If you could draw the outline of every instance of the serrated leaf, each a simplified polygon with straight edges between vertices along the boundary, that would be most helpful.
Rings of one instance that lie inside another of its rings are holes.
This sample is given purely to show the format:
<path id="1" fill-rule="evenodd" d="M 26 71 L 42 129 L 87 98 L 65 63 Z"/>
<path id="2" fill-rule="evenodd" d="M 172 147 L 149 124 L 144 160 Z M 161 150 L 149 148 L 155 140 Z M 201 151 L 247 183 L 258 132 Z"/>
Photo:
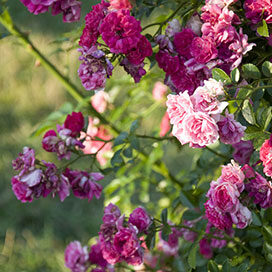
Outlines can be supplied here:
<path id="1" fill-rule="evenodd" d="M 231 71 L 231 78 L 232 82 L 237 83 L 239 82 L 240 76 L 240 72 L 238 68 L 235 68 L 235 69 Z"/>
<path id="2" fill-rule="evenodd" d="M 242 70 L 243 72 L 245 77 L 251 79 L 259 79 L 261 78 L 261 74 L 258 68 L 253 64 L 250 63 L 246 64 L 242 66 Z"/>
<path id="3" fill-rule="evenodd" d="M 164 225 L 168 225 L 168 212 L 167 208 L 166 208 L 162 210 L 161 214 L 161 218 L 162 222 Z"/>
<path id="4" fill-rule="evenodd" d="M 260 26 L 257 28 L 257 33 L 261 36 L 265 37 L 269 37 L 269 32 L 267 24 L 265 20 L 263 19 Z"/>
<path id="5" fill-rule="evenodd" d="M 197 244 L 193 246 L 189 253 L 188 258 L 188 263 L 191 268 L 195 269 L 196 267 L 196 257 L 197 251 L 199 247 L 199 245 Z"/>
<path id="6" fill-rule="evenodd" d="M 214 68 L 212 71 L 212 75 L 215 80 L 220 81 L 224 84 L 230 84 L 231 82 L 231 80 L 229 76 L 222 70 L 218 68 Z"/>
<path id="7" fill-rule="evenodd" d="M 262 66 L 262 70 L 263 74 L 267 77 L 272 77 L 272 63 L 269 61 L 265 61 Z"/>
<path id="8" fill-rule="evenodd" d="M 256 121 L 252 106 L 249 101 L 250 100 L 245 100 L 243 104 L 242 110 L 242 114 L 245 119 L 249 124 L 254 124 L 252 125 L 256 124 Z"/>

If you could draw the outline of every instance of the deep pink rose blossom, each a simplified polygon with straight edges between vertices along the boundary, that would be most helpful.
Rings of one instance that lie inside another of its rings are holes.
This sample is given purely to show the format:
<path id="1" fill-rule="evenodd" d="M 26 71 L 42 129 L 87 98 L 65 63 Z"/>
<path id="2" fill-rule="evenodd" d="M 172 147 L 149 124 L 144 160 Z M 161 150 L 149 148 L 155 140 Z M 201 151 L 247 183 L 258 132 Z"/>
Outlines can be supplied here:
<path id="1" fill-rule="evenodd" d="M 241 165 L 249 163 L 250 159 L 251 156 L 254 151 L 254 149 L 253 145 L 251 141 L 242 141 L 241 139 L 241 141 L 233 145 L 234 149 L 233 157 L 235 161 L 236 161 Z"/>
<path id="2" fill-rule="evenodd" d="M 143 207 L 138 207 L 130 214 L 128 222 L 136 226 L 139 231 L 139 232 L 143 232 L 147 230 L 151 222 L 151 220 L 149 216 Z"/>
<path id="3" fill-rule="evenodd" d="M 72 131 L 71 136 L 75 136 L 78 135 L 83 128 L 84 126 L 84 118 L 81 112 L 72 112 L 72 114 L 67 116 L 65 121 L 64 123 L 64 127 Z"/>
<path id="4" fill-rule="evenodd" d="M 250 211 L 247 207 L 243 206 L 240 202 L 239 208 L 236 213 L 232 213 L 230 214 L 232 219 L 233 223 L 236 224 L 237 228 L 242 229 L 243 229 L 249 225 L 252 221 L 252 215 Z"/>
<path id="5" fill-rule="evenodd" d="M 88 265 L 87 267 L 88 257 L 88 251 L 86 246 L 84 247 L 81 246 L 80 242 L 76 241 L 73 241 L 75 242 L 71 242 L 66 248 L 65 253 L 65 265 L 73 272 L 83 272 L 87 271 Z"/>
<path id="6" fill-rule="evenodd" d="M 206 238 L 202 238 L 199 242 L 199 250 L 201 254 L 202 254 L 204 258 L 209 259 L 211 259 L 213 255 L 212 249 L 210 244 L 209 242 Z"/>

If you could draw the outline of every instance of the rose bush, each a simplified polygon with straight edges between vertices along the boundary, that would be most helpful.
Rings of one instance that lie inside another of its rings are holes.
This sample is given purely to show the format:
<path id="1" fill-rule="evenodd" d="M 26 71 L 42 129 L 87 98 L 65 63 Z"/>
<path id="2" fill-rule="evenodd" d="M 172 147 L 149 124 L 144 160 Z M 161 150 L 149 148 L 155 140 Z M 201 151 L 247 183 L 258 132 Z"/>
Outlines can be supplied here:
<path id="1" fill-rule="evenodd" d="M 65 251 L 65 265 L 73 272 L 88 271 L 269 271 L 272 260 L 272 187 L 271 183 L 272 171 L 272 98 L 271 29 L 272 3 L 268 1 L 240 1 L 230 0 L 182 1 L 178 4 L 174 1 L 102 1 L 91 8 L 86 16 L 82 32 L 70 33 L 71 44 L 80 51 L 78 75 L 85 90 L 84 94 L 49 62 L 14 25 L 6 9 L 1 13 L 0 21 L 12 35 L 16 36 L 63 84 L 78 103 L 69 113 L 55 112 L 56 118 L 49 117 L 46 124 L 33 133 L 38 137 L 42 134 L 41 144 L 45 152 L 51 153 L 57 162 L 48 162 L 36 155 L 34 149 L 27 146 L 11 164 L 17 173 L 12 179 L 12 189 L 17 199 L 23 202 L 31 202 L 41 197 L 58 196 L 62 202 L 72 193 L 79 199 L 105 198 L 104 217 L 95 243 L 84 246 L 78 241 L 70 242 Z M 32 13 L 37 14 L 52 10 L 52 16 L 63 12 L 63 22 L 79 21 L 81 1 L 56 0 L 48 1 L 20 1 Z M 122 68 L 129 76 L 122 88 L 139 84 L 125 93 L 118 89 L 118 76 Z M 154 14 L 160 5 L 170 12 L 146 25 L 144 18 Z M 159 107 L 163 113 L 162 124 L 150 125 L 149 120 Z M 189 167 L 177 167 L 175 154 L 184 152 Z M 83 159 L 89 162 L 88 169 L 74 169 L 74 162 Z M 99 182 L 107 175 L 111 180 L 103 187 Z M 147 92 L 141 92 L 142 86 L 149 86 Z M 166 159 L 168 144 L 172 152 Z M 164 77 L 164 85 L 159 82 Z"/>

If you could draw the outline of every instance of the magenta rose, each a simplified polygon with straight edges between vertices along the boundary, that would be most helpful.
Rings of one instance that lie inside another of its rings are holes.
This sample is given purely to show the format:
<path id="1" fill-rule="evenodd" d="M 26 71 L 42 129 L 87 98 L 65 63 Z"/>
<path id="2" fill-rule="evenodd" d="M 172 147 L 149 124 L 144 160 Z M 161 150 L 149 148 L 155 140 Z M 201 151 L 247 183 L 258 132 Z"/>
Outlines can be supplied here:
<path id="1" fill-rule="evenodd" d="M 143 232 L 147 230 L 151 222 L 151 220 L 149 216 L 145 210 L 145 209 L 141 207 L 137 207 L 139 208 L 134 209 L 132 213 L 131 213 L 129 217 L 129 221 L 127 221 L 135 226 L 136 226 L 139 231 L 139 232 Z"/>
<path id="2" fill-rule="evenodd" d="M 71 136 L 75 136 L 78 135 L 83 128 L 84 126 L 84 118 L 81 112 L 72 112 L 72 114 L 67 116 L 65 121 L 64 123 L 64 127 L 67 129 L 71 130 Z"/>

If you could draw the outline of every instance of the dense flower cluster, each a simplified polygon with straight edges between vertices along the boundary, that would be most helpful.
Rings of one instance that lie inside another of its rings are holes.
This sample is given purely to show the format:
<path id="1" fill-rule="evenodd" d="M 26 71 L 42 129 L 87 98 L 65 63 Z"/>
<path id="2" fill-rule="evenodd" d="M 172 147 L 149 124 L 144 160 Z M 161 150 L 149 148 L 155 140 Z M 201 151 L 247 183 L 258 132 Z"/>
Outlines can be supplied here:
<path id="1" fill-rule="evenodd" d="M 70 115 L 68 115 L 63 125 L 57 125 L 57 132 L 54 130 L 50 130 L 46 132 L 43 138 L 42 143 L 44 149 L 48 152 L 55 152 L 60 160 L 64 158 L 69 160 L 71 155 L 71 150 L 76 147 L 84 148 L 84 146 L 77 138 L 84 126 L 84 118 L 81 112 L 78 113 L 74 112 Z"/>
<path id="2" fill-rule="evenodd" d="M 70 193 L 70 189 L 75 196 L 82 199 L 87 198 L 90 202 L 94 195 L 97 199 L 101 197 L 102 186 L 96 182 L 104 178 L 100 173 L 96 172 L 89 173 L 84 171 L 72 170 L 68 168 L 60 169 L 53 163 L 44 161 L 40 161 L 36 159 L 34 150 L 28 147 L 24 147 L 23 151 L 12 163 L 13 169 L 19 173 L 12 178 L 12 188 L 17 199 L 23 202 L 31 202 L 35 198 L 46 197 L 50 194 L 54 197 L 58 194 L 62 202 Z M 50 130 L 45 133 L 42 143 L 45 150 L 49 152 L 56 152 L 59 159 L 65 158 L 69 160 L 74 147 L 84 148 L 82 144 L 77 138 L 84 126 L 84 118 L 81 112 L 77 113 L 72 111 L 72 114 L 67 116 L 63 125 L 62 126 L 58 125 L 58 135 L 54 130 Z"/>
<path id="3" fill-rule="evenodd" d="M 251 213 L 248 208 L 242 205 L 239 199 L 240 195 L 244 190 L 245 186 L 244 182 L 245 176 L 243 172 L 237 164 L 233 160 L 232 163 L 225 166 L 223 166 L 221 175 L 217 181 L 211 181 L 210 188 L 207 194 L 208 199 L 205 204 L 206 216 L 210 223 L 217 228 L 223 230 L 230 229 L 232 226 L 232 224 L 236 224 L 237 228 L 244 228 L 251 223 L 252 218 Z"/>
<path id="4" fill-rule="evenodd" d="M 86 90 L 104 90 L 106 82 L 106 78 L 112 75 L 113 66 L 109 60 L 105 56 L 105 52 L 98 50 L 96 46 L 92 46 L 90 49 L 84 46 L 78 50 L 83 54 L 79 58 L 82 62 L 78 70 L 78 74 L 82 82 L 82 84 Z"/>
<path id="5" fill-rule="evenodd" d="M 28 8 L 29 12 L 30 12 L 36 15 L 42 13 L 47 12 L 50 7 L 52 8 L 52 15 L 57 15 L 61 13 L 63 14 L 63 21 L 68 23 L 78 21 L 80 20 L 81 6 L 81 2 L 77 0 L 19 0 Z"/>
<path id="6" fill-rule="evenodd" d="M 124 261 L 133 266 L 142 264 L 143 260 L 143 250 L 139 236 L 141 233 L 145 233 L 151 223 L 151 219 L 146 212 L 144 208 L 140 207 L 137 208 L 131 213 L 127 222 L 125 220 L 125 216 L 121 214 L 119 208 L 115 205 L 110 203 L 104 210 L 103 223 L 101 226 L 99 234 L 99 239 L 96 244 L 91 247 L 89 255 L 89 258 L 86 258 L 86 251 L 80 246 L 79 242 L 73 242 L 66 248 L 65 257 L 66 266 L 74 272 L 81 271 L 86 271 L 88 266 L 92 264 L 96 264 L 100 270 L 91 270 L 94 271 L 107 271 L 113 268 L 111 265 Z M 78 266 L 82 266 L 82 270 L 76 270 Z"/>
<path id="7" fill-rule="evenodd" d="M 197 88 L 192 96 L 189 96 L 188 90 L 178 95 L 168 95 L 168 99 L 166 103 L 170 121 L 173 126 L 172 133 L 183 145 L 189 143 L 191 147 L 205 147 L 205 146 L 213 143 L 220 138 L 223 143 L 230 144 L 234 144 L 239 142 L 244 134 L 245 127 L 233 119 L 233 115 L 225 111 L 225 116 L 220 115 L 229 103 L 227 102 L 220 102 L 219 98 L 224 96 L 223 84 L 212 79 L 207 80 L 209 81 L 204 81 L 204 86 Z"/>
<path id="8" fill-rule="evenodd" d="M 198 86 L 202 86 L 205 80 L 211 76 L 211 69 L 215 67 L 219 67 L 228 73 L 232 70 L 240 65 L 242 58 L 247 52 L 251 50 L 254 44 L 248 44 L 247 39 L 247 35 L 243 34 L 241 27 L 238 32 L 234 26 L 241 23 L 239 17 L 232 11 L 228 7 L 233 1 L 224 2 L 220 1 L 206 1 L 206 3 L 202 8 L 201 17 L 197 14 L 193 15 L 185 28 L 181 28 L 178 20 L 176 19 L 169 23 L 166 34 L 157 36 L 156 40 L 159 45 L 160 50 L 156 55 L 156 59 L 160 68 L 166 73 L 165 82 L 171 89 L 177 93 L 187 91 L 191 95 Z"/>
<path id="9" fill-rule="evenodd" d="M 144 64 L 143 62 L 146 57 L 151 56 L 153 52 L 150 43 L 145 36 L 140 34 L 142 30 L 140 22 L 130 15 L 131 4 L 127 1 L 113 1 L 109 4 L 103 0 L 100 4 L 93 6 L 93 10 L 86 15 L 85 20 L 85 26 L 79 43 L 85 53 L 91 51 L 88 55 L 94 51 L 93 47 L 97 48 L 98 45 L 97 40 L 100 35 L 109 48 L 111 53 L 126 55 L 120 63 L 127 73 L 131 74 L 135 81 L 135 82 L 139 82 L 140 78 L 146 73 L 143 68 Z M 108 60 L 104 66 L 104 71 L 100 61 L 98 65 L 97 63 L 101 56 L 102 50 L 98 50 L 92 58 L 85 59 L 84 65 L 81 65 L 79 72 L 79 76 L 81 79 L 84 87 L 88 90 L 98 90 L 105 85 L 106 76 L 110 76 L 113 68 Z M 106 69 L 105 65 L 109 68 Z"/>

